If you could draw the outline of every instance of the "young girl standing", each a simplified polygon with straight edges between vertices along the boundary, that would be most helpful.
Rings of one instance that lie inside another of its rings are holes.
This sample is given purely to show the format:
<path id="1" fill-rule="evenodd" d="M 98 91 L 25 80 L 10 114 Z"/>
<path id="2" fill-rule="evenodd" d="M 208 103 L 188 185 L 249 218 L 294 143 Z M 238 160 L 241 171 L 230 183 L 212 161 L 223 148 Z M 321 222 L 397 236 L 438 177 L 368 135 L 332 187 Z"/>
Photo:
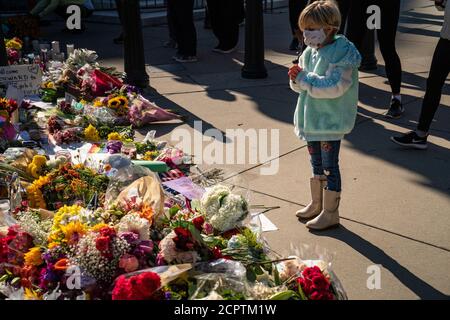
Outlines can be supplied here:
<path id="1" fill-rule="evenodd" d="M 310 182 L 312 200 L 310 204 L 296 213 L 298 218 L 310 220 L 306 225 L 309 229 L 322 230 L 339 224 L 339 204 L 341 193 L 341 179 L 339 167 L 339 153 L 341 141 L 354 127 L 357 112 L 358 94 L 358 68 L 362 59 L 355 46 L 342 35 L 337 35 L 341 22 L 341 16 L 338 8 L 333 1 L 315 1 L 304 9 L 299 19 L 299 26 L 303 33 L 305 43 L 308 47 L 299 58 L 299 63 L 290 68 L 289 73 L 291 87 L 299 96 L 294 117 L 295 132 L 301 138 L 307 141 L 313 172 Z"/>

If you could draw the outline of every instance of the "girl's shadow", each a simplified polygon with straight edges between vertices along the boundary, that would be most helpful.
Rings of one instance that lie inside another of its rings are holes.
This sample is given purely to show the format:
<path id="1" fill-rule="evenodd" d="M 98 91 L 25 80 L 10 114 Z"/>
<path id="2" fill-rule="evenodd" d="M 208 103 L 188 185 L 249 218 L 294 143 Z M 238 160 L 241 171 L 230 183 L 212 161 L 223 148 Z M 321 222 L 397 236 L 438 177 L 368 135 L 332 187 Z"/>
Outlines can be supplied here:
<path id="1" fill-rule="evenodd" d="M 334 238 L 345 243 L 357 251 L 375 264 L 381 265 L 388 270 L 401 282 L 421 299 L 427 299 L 438 300 L 449 299 L 449 296 L 436 289 L 412 273 L 394 259 L 388 255 L 382 250 L 368 241 L 344 227 L 341 225 L 337 228 L 318 232 L 310 231 L 317 236 L 324 236 Z"/>

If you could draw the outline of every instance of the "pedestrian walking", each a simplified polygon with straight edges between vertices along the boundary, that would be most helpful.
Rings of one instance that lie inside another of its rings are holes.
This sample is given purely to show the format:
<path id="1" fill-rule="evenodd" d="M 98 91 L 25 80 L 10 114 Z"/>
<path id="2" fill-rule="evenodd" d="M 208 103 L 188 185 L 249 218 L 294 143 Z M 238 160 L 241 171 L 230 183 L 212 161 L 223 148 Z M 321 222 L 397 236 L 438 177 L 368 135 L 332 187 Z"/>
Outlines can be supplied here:
<path id="1" fill-rule="evenodd" d="M 442 90 L 446 80 L 450 72 L 450 2 L 447 0 L 435 0 L 436 7 L 440 10 L 445 10 L 444 21 L 443 27 L 440 36 L 440 38 L 435 49 L 427 82 L 426 92 L 424 98 L 418 124 L 416 129 L 398 137 L 391 137 L 391 140 L 395 143 L 402 146 L 418 149 L 426 149 L 429 130 L 435 114 L 439 106 L 442 94 Z"/>
<path id="2" fill-rule="evenodd" d="M 292 35 L 292 40 L 289 46 L 289 50 L 293 51 L 297 51 L 302 49 L 304 44 L 303 41 L 303 36 L 302 32 L 299 27 L 298 21 L 301 13 L 308 4 L 309 0 L 289 0 L 288 4 L 289 6 L 289 19 Z"/>

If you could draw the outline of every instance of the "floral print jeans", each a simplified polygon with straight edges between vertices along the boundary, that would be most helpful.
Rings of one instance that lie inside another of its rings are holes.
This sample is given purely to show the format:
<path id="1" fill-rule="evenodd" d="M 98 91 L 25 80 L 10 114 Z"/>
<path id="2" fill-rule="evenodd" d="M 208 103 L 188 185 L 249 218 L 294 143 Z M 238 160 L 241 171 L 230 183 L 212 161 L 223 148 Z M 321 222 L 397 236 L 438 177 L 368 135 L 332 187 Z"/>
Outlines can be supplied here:
<path id="1" fill-rule="evenodd" d="M 311 157 L 311 162 L 313 170 L 313 175 L 322 175 L 326 176 L 327 180 L 327 189 L 331 191 L 340 192 L 341 190 L 341 179 L 339 167 L 339 153 L 340 149 L 341 141 L 317 141 L 309 142 L 309 140 L 307 144 L 309 153 Z"/>

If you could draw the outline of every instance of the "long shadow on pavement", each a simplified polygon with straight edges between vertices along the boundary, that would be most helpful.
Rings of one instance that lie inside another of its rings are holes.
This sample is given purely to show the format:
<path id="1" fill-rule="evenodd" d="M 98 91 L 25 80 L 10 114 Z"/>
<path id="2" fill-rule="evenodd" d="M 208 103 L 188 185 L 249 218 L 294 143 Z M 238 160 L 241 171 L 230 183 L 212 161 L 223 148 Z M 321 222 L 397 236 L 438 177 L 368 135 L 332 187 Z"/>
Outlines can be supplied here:
<path id="1" fill-rule="evenodd" d="M 339 228 L 312 233 L 320 237 L 330 237 L 345 243 L 374 263 L 381 265 L 388 270 L 403 284 L 417 295 L 420 299 L 437 299 L 441 300 L 450 298 L 449 296 L 441 292 L 415 275 L 382 250 L 368 241 L 341 225 Z"/>

